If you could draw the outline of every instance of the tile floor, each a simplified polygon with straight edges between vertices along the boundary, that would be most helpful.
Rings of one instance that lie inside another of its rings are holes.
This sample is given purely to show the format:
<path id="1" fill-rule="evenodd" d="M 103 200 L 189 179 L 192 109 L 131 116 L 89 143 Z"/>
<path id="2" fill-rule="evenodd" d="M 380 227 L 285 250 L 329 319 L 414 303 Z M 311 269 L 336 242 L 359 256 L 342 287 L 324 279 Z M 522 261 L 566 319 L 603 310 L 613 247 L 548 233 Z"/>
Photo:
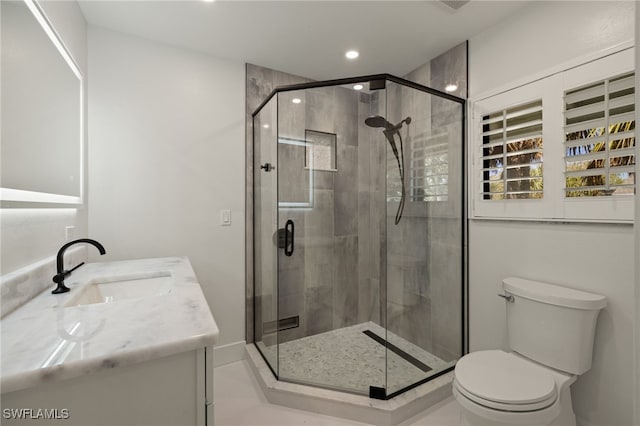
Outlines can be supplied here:
<path id="1" fill-rule="evenodd" d="M 223 366 L 215 368 L 214 376 L 215 425 L 220 426 L 261 426 L 265 425 L 282 426 L 350 426 L 363 425 L 363 423 L 297 410 L 268 403 L 261 390 L 246 361 L 240 361 Z M 452 397 L 450 397 L 426 411 L 404 422 L 403 426 L 457 426 L 459 422 L 459 409 Z"/>

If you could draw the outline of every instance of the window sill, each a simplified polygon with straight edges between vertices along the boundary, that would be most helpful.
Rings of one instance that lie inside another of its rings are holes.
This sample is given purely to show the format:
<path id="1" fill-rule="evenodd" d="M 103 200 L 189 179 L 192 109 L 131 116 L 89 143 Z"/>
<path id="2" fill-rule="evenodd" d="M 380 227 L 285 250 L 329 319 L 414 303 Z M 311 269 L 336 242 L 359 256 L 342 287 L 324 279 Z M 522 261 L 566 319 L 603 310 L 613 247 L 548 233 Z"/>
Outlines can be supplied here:
<path id="1" fill-rule="evenodd" d="M 469 221 L 485 221 L 508 222 L 528 222 L 568 224 L 592 224 L 597 225 L 601 224 L 612 225 L 617 225 L 634 226 L 634 220 L 620 220 L 588 219 L 553 218 L 521 218 L 499 217 L 486 217 L 470 216 Z"/>

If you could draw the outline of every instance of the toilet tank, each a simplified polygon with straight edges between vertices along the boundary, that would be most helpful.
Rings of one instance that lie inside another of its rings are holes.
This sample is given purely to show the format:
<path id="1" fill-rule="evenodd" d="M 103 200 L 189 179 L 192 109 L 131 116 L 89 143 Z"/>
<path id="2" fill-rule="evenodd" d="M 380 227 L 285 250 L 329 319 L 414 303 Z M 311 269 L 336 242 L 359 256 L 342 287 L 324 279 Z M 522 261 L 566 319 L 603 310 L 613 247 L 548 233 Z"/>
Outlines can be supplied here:
<path id="1" fill-rule="evenodd" d="M 596 322 L 599 313 L 606 305 L 606 297 L 570 288 L 519 278 L 511 277 L 503 280 L 504 294 L 513 296 L 512 301 L 506 300 L 507 316 L 508 342 L 511 349 L 537 362 L 562 371 L 578 375 L 588 371 L 591 367 Z"/>

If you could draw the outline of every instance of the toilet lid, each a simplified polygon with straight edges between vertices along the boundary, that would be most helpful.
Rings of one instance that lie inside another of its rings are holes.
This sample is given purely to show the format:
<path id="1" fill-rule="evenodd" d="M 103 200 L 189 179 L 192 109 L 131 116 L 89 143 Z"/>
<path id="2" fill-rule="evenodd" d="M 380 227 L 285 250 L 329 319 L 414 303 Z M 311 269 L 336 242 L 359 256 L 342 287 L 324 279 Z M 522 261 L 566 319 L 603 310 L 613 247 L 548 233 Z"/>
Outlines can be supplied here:
<path id="1" fill-rule="evenodd" d="M 491 350 L 471 353 L 461 358 L 456 365 L 454 374 L 458 385 L 471 394 L 485 400 L 505 404 L 524 405 L 555 401 L 556 395 L 556 386 L 552 375 L 547 369 L 532 362 L 521 358 L 516 355 L 498 350 Z"/>

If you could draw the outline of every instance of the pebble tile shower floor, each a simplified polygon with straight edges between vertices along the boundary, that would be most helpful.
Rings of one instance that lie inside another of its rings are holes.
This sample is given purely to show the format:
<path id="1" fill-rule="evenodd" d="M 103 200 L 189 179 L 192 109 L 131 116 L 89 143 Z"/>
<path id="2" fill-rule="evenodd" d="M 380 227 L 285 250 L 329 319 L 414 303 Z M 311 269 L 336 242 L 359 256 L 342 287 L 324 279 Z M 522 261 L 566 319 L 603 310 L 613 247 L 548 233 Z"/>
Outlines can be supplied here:
<path id="1" fill-rule="evenodd" d="M 452 364 L 448 363 L 372 322 L 367 322 L 279 344 L 279 374 L 281 379 L 343 390 L 360 392 L 368 394 L 370 386 L 384 387 L 390 393 L 410 385 Z M 384 345 L 363 332 L 368 330 L 393 345 L 400 351 L 387 350 Z M 276 359 L 276 346 L 268 347 L 259 342 L 260 350 L 266 352 L 268 359 Z M 401 356 L 402 351 L 416 360 L 412 362 Z M 432 369 L 426 372 L 417 366 L 421 363 Z"/>

